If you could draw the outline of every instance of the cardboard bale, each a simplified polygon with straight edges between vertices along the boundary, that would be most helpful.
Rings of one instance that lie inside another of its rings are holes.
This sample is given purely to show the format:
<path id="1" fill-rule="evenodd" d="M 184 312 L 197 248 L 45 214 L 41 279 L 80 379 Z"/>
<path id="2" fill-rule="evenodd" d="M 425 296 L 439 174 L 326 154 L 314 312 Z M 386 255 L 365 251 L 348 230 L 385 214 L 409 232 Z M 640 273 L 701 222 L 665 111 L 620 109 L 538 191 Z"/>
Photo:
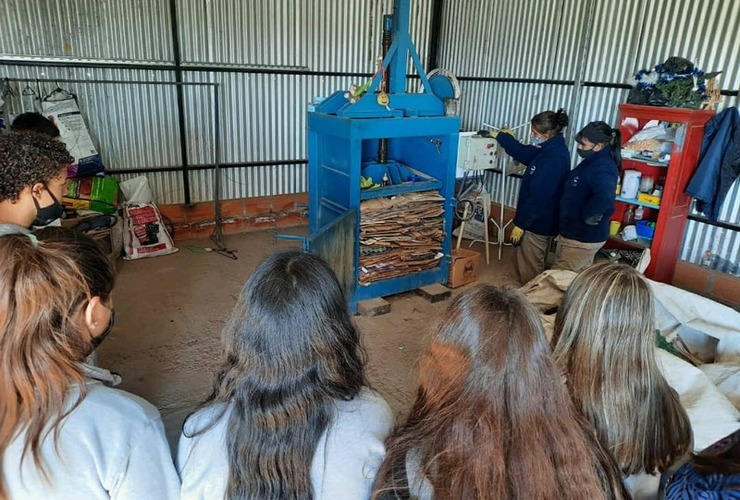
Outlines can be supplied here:
<path id="1" fill-rule="evenodd" d="M 460 248 L 458 249 L 453 249 L 451 255 L 452 259 L 447 284 L 448 288 L 456 288 L 473 282 L 478 279 L 480 264 L 480 253 L 469 249 Z"/>

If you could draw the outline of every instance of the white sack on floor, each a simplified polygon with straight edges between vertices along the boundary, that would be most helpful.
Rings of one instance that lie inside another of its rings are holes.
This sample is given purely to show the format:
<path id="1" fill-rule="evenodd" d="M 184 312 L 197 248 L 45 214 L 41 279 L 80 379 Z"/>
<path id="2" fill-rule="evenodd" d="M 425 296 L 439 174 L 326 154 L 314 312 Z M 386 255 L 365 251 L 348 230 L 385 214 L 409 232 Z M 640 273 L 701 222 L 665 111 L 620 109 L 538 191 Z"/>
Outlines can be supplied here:
<path id="1" fill-rule="evenodd" d="M 728 398 L 739 411 L 740 409 L 740 364 L 734 363 L 715 363 L 698 366 L 719 390 Z"/>
<path id="2" fill-rule="evenodd" d="M 720 340 L 716 350 L 715 363 L 740 363 L 740 313 L 728 307 L 711 300 L 670 285 L 648 280 L 656 298 L 662 305 L 680 324 L 705 333 Z"/>
<path id="3" fill-rule="evenodd" d="M 700 369 L 661 349 L 657 349 L 657 360 L 664 377 L 672 388 L 679 394 L 680 400 L 690 419 L 694 441 L 694 451 L 700 451 L 740 428 L 740 413 Z"/>
<path id="4" fill-rule="evenodd" d="M 157 206 L 153 203 L 143 204 L 136 204 L 127 202 L 122 205 L 122 209 L 124 226 L 123 231 L 124 253 L 124 260 L 133 260 L 142 258 L 160 256 L 178 252 L 168 232 Z"/>

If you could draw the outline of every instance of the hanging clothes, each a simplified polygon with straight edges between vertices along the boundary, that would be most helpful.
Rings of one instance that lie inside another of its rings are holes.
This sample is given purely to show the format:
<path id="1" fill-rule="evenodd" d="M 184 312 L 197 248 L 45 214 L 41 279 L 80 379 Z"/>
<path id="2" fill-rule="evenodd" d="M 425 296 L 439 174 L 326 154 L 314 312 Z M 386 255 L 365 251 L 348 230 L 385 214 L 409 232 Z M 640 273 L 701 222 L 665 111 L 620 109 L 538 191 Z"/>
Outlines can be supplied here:
<path id="1" fill-rule="evenodd" d="M 696 208 L 712 221 L 717 221 L 722 204 L 733 183 L 740 175 L 740 115 L 736 106 L 726 109 L 711 119 L 706 125 L 699 158 L 699 165 L 685 192 L 696 199 Z"/>

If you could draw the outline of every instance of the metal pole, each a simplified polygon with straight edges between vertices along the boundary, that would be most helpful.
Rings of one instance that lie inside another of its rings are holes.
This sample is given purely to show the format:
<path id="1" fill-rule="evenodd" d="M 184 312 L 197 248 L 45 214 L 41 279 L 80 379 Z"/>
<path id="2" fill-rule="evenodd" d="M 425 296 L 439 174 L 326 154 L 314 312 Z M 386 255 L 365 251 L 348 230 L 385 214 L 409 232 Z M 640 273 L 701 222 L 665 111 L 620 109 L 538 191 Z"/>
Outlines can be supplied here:
<path id="1" fill-rule="evenodd" d="M 203 82 L 169 82 L 138 80 L 112 80 L 90 79 L 60 79 L 56 78 L 52 79 L 46 78 L 3 78 L 2 81 L 17 82 L 38 82 L 61 83 L 76 83 L 99 84 L 114 84 L 118 85 L 133 84 L 161 86 L 217 86 L 217 83 Z"/>
<path id="2" fill-rule="evenodd" d="M 578 56 L 579 61 L 578 72 L 573 85 L 573 97 L 572 95 L 573 108 L 571 122 L 572 125 L 566 129 L 565 140 L 568 145 L 574 136 L 572 128 L 581 120 L 580 112 L 585 75 L 588 57 L 588 47 L 590 43 L 593 29 L 595 6 L 595 0 L 589 0 L 586 9 L 586 17 L 585 24 L 582 29 L 580 37 L 581 43 Z"/>
<path id="3" fill-rule="evenodd" d="M 395 56 L 389 65 L 393 76 L 390 82 L 390 87 L 387 91 L 390 93 L 396 93 L 400 94 L 406 92 L 406 68 L 408 60 L 407 44 L 402 44 L 403 52 L 400 50 L 395 53 Z M 410 20 L 410 0 L 394 0 L 393 23 L 394 21 L 393 40 L 405 39 L 410 44 L 409 26 Z"/>
<path id="4" fill-rule="evenodd" d="M 188 158 L 187 139 L 185 117 L 185 104 L 184 91 L 183 87 L 179 86 L 176 89 L 176 95 L 178 114 L 178 124 L 180 145 L 181 161 L 183 167 L 182 176 L 184 203 L 187 206 L 191 206 L 190 182 L 188 168 Z M 178 29 L 177 0 L 170 0 L 171 30 L 171 37 L 173 48 L 175 81 L 179 83 L 183 80 L 182 76 L 180 43 Z"/>
<path id="5" fill-rule="evenodd" d="M 438 57 L 442 26 L 442 22 L 444 7 L 444 0 L 433 0 L 432 9 L 432 16 L 430 30 L 430 37 L 428 53 L 427 67 L 427 71 L 433 70 L 439 67 L 438 62 Z"/>
<path id="6" fill-rule="evenodd" d="M 214 161 L 214 208 L 215 226 L 212 238 L 223 250 L 224 248 L 221 214 L 221 202 L 220 147 L 220 86 L 216 85 L 214 88 Z"/>
<path id="7" fill-rule="evenodd" d="M 389 15 L 385 15 L 383 19 L 382 46 L 382 58 L 384 60 L 392 44 L 393 36 L 392 37 L 393 21 L 393 16 Z M 388 151 L 387 142 L 387 138 L 380 138 L 378 146 L 378 163 L 382 164 L 386 164 Z M 389 92 L 390 78 L 390 63 L 389 67 L 384 70 L 382 78 L 381 89 L 382 92 Z"/>

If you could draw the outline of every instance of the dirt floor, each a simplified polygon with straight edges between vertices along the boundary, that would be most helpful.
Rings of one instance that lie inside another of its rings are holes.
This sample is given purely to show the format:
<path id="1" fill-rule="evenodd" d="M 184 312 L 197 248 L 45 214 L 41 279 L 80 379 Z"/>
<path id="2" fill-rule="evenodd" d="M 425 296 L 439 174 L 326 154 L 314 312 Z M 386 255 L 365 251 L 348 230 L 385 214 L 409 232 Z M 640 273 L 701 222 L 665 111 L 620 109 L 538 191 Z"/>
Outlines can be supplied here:
<path id="1" fill-rule="evenodd" d="M 131 262 L 118 261 L 118 280 L 114 295 L 116 322 L 113 332 L 99 349 L 99 365 L 121 374 L 124 380 L 120 388 L 145 398 L 160 409 L 169 439 L 174 451 L 184 418 L 207 396 L 220 361 L 220 333 L 222 326 L 247 278 L 263 257 L 279 249 L 298 248 L 298 243 L 274 239 L 272 230 L 226 237 L 227 248 L 237 250 L 238 261 L 217 254 L 194 251 L 211 244 L 206 239 L 179 243 L 180 251 L 172 255 Z M 391 303 L 391 313 L 376 317 L 355 317 L 368 353 L 368 376 L 372 387 L 385 397 L 397 416 L 401 416 L 407 411 L 414 395 L 417 362 L 431 327 L 450 300 L 433 304 L 412 292 L 385 298 Z M 502 260 L 497 261 L 497 247 L 491 246 L 491 262 L 488 267 L 482 254 L 480 282 L 495 284 L 514 284 L 511 248 L 505 247 Z M 305 228 L 294 228 L 280 233 L 305 234 Z M 483 244 L 475 244 L 473 249 L 483 252 Z M 464 289 L 453 290 L 453 295 Z"/>

